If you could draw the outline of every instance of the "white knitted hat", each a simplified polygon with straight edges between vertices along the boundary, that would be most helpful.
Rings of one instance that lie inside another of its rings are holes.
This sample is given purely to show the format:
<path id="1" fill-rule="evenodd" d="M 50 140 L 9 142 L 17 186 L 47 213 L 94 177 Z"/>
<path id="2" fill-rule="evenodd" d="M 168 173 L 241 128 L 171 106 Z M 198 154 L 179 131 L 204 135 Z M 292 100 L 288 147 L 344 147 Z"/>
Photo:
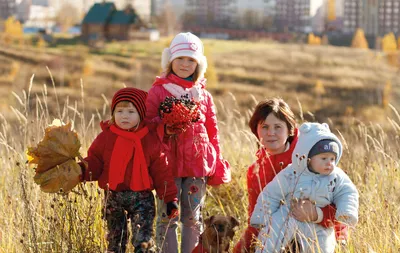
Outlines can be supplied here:
<path id="1" fill-rule="evenodd" d="M 199 70 L 199 78 L 204 77 L 204 73 L 206 72 L 207 64 L 207 60 L 204 54 L 204 48 L 203 44 L 199 38 L 195 35 L 189 32 L 185 33 L 181 33 L 177 34 L 171 42 L 169 48 L 165 48 L 162 53 L 161 66 L 164 71 L 167 69 L 168 64 L 174 60 L 175 58 L 184 56 L 189 57 L 195 59 L 198 64 Z"/>

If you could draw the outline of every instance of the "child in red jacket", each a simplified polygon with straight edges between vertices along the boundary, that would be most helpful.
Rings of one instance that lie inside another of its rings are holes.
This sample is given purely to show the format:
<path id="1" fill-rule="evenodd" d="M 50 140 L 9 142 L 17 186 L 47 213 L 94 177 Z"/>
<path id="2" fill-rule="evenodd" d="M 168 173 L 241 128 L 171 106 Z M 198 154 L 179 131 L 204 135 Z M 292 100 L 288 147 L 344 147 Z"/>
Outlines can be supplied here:
<path id="1" fill-rule="evenodd" d="M 101 123 L 102 132 L 96 138 L 88 150 L 88 156 L 84 159 L 87 163 L 87 168 L 81 164 L 83 171 L 83 179 L 87 181 L 98 181 L 98 186 L 105 190 L 106 212 L 105 216 L 108 227 L 108 252 L 125 252 L 128 236 L 127 231 L 127 220 L 131 219 L 132 231 L 132 243 L 136 252 L 155 252 L 153 238 L 153 224 L 155 216 L 155 201 L 152 191 L 155 187 L 158 196 L 168 207 L 167 213 L 171 219 L 179 214 L 176 197 L 177 191 L 172 174 L 167 168 L 166 154 L 162 151 L 162 142 L 154 127 L 144 125 L 143 120 L 146 110 L 145 103 L 147 92 L 134 88 L 123 88 L 115 93 L 112 100 L 111 109 L 112 119 Z"/>
<path id="2" fill-rule="evenodd" d="M 157 77 L 150 90 L 146 104 L 147 108 L 146 121 L 163 124 L 159 112 L 160 104 L 168 98 L 173 97 L 177 99 L 184 97 L 198 103 L 199 113 L 199 119 L 188 127 L 185 131 L 174 125 L 165 125 L 167 135 L 169 135 L 169 147 L 168 158 L 169 166 L 173 173 L 178 190 L 178 197 L 181 209 L 181 216 L 172 220 L 164 219 L 166 207 L 161 203 L 156 210 L 158 214 L 156 236 L 157 243 L 161 248 L 161 252 L 172 253 L 185 252 L 191 252 L 198 242 L 202 229 L 202 215 L 201 210 L 205 202 L 206 185 L 217 185 L 228 183 L 231 179 L 231 173 L 229 163 L 221 156 L 215 106 L 211 95 L 206 89 L 206 80 L 204 76 L 207 65 L 203 44 L 199 38 L 191 33 L 178 33 L 171 42 L 170 46 L 164 49 L 162 56 L 162 64 L 163 72 L 161 77 Z M 182 224 L 180 246 L 178 246 L 177 228 L 179 220 Z"/>

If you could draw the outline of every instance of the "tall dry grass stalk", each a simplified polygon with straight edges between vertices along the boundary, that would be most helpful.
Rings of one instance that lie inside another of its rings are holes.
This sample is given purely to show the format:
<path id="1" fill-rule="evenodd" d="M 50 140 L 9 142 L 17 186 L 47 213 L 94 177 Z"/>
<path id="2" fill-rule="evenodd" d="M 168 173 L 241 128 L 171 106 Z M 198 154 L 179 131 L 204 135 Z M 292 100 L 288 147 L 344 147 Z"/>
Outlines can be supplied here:
<path id="1" fill-rule="evenodd" d="M 52 87 L 43 86 L 42 94 L 37 94 L 32 98 L 30 92 L 33 85 L 33 76 L 28 91 L 22 91 L 22 95 L 13 92 L 19 104 L 19 108 L 11 108 L 17 118 L 17 122 L 9 122 L 1 113 L 0 152 L 1 157 L 0 188 L 0 202 L 3 207 L 0 211 L 0 252 L 100 252 L 104 249 L 105 241 L 105 228 L 101 217 L 103 208 L 101 200 L 104 196 L 95 184 L 85 184 L 86 192 L 78 191 L 64 196 L 56 194 L 43 194 L 33 182 L 34 169 L 26 163 L 26 151 L 28 146 L 33 146 L 43 137 L 44 129 L 54 118 L 61 118 L 64 122 L 72 121 L 83 143 L 83 149 L 85 151 L 98 130 L 94 126 L 94 115 L 85 114 L 84 106 L 85 96 L 82 89 L 82 100 L 71 105 L 67 98 L 57 98 L 57 104 L 48 104 L 48 89 L 53 88 L 56 95 L 54 81 Z M 100 119 L 105 115 L 97 114 Z"/>
<path id="2" fill-rule="evenodd" d="M 34 170 L 26 162 L 26 151 L 28 146 L 34 145 L 42 138 L 45 127 L 57 116 L 66 122 L 71 121 L 80 138 L 82 145 L 81 155 L 85 156 L 88 147 L 100 130 L 99 121 L 107 118 L 107 99 L 104 95 L 104 106 L 93 112 L 86 111 L 85 106 L 91 101 L 84 91 L 81 81 L 81 101 L 71 101 L 64 97 L 58 97 L 57 103 L 50 103 L 49 93 L 58 94 L 54 84 L 50 87 L 44 85 L 40 94 L 31 94 L 34 81 L 33 76 L 28 90 L 13 93 L 19 105 L 11 108 L 18 120 L 12 122 L 0 113 L 0 206 L 0 252 L 99 252 L 104 251 L 106 243 L 105 239 L 106 229 L 105 223 L 102 219 L 104 208 L 102 200 L 104 196 L 95 183 L 84 184 L 85 192 L 78 188 L 68 195 L 48 194 L 42 193 L 33 182 Z M 347 172 L 360 191 L 360 222 L 351 234 L 347 249 L 338 249 L 338 252 L 397 252 L 400 247 L 400 173 L 399 169 L 400 147 L 400 117 L 395 107 L 391 107 L 395 117 L 386 119 L 393 128 L 384 131 L 380 126 L 353 121 L 345 128 L 335 132 L 341 137 L 344 144 L 344 154 L 339 166 Z M 240 219 L 241 227 L 235 238 L 236 242 L 247 221 L 247 201 L 246 176 L 247 168 L 254 160 L 258 142 L 249 130 L 247 124 L 253 108 L 246 110 L 241 109 L 233 94 L 225 96 L 223 102 L 216 101 L 223 154 L 232 166 L 232 182 L 217 188 L 209 188 L 206 205 L 204 211 L 205 216 L 218 213 L 232 215 Z M 249 95 L 250 105 L 255 106 L 257 102 L 253 96 Z M 302 120 L 301 104 L 296 105 L 300 108 L 300 117 Z"/>

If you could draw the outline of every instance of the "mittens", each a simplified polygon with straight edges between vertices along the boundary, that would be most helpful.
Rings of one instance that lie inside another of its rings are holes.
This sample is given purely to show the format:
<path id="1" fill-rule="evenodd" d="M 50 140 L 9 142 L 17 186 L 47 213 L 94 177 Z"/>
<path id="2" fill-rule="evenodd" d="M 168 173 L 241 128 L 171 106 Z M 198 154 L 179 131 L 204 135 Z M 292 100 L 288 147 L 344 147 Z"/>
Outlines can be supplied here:
<path id="1" fill-rule="evenodd" d="M 334 228 L 335 230 L 335 236 L 337 241 L 341 243 L 344 242 L 346 242 L 348 239 L 348 226 L 344 224 L 338 223 L 340 222 L 335 222 Z"/>
<path id="2" fill-rule="evenodd" d="M 49 193 L 55 193 L 60 192 L 61 188 L 64 193 L 71 191 L 80 181 L 80 177 L 82 173 L 81 167 L 73 160 L 71 159 L 46 171 L 41 173 L 35 173 L 34 180 L 36 184 L 40 185 L 41 191 Z"/>
<path id="3" fill-rule="evenodd" d="M 177 217 L 179 214 L 179 209 L 178 205 L 176 201 L 172 201 L 167 203 L 167 215 L 169 219 L 171 219 Z"/>

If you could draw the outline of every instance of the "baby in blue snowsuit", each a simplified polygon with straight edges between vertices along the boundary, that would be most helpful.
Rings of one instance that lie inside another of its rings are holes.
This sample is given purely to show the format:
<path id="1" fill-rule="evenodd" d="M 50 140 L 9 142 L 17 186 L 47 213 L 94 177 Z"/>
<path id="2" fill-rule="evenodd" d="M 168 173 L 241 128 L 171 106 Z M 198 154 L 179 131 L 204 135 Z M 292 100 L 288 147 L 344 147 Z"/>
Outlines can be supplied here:
<path id="1" fill-rule="evenodd" d="M 292 200 L 308 198 L 313 201 L 321 208 L 331 204 L 336 205 L 336 220 L 351 226 L 355 226 L 358 220 L 359 195 L 355 186 L 347 175 L 337 166 L 342 154 L 342 145 L 340 141 L 329 129 L 328 124 L 310 123 L 303 123 L 299 129 L 300 135 L 292 156 L 292 163 L 283 170 L 266 186 L 258 197 L 255 208 L 250 220 L 251 225 L 261 229 L 258 238 L 260 242 L 256 247 L 256 252 L 279 252 L 284 248 L 295 238 L 299 242 L 302 252 L 319 252 L 334 253 L 336 242 L 334 228 L 324 228 L 318 224 L 318 220 L 312 223 L 300 222 L 290 216 L 290 204 Z"/>

